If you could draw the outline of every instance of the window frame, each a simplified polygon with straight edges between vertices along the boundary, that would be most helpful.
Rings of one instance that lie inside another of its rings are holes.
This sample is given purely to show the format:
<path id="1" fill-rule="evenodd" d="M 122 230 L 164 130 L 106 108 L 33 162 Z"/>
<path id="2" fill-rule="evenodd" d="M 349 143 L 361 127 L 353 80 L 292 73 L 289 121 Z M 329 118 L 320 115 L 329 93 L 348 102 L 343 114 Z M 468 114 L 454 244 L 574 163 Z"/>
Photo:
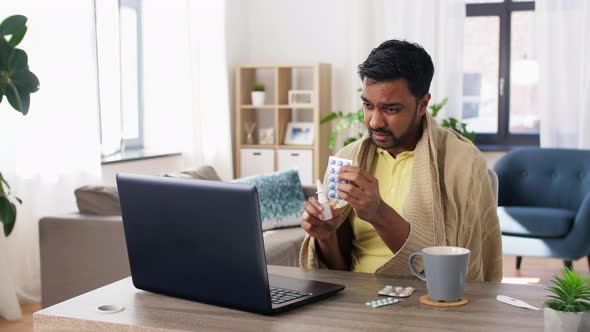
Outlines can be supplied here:
<path id="1" fill-rule="evenodd" d="M 138 135 L 136 138 L 124 139 L 122 136 L 122 149 L 123 151 L 128 149 L 139 150 L 144 148 L 144 130 L 143 83 L 143 57 L 142 26 L 141 4 L 141 0 L 119 0 L 119 13 L 123 7 L 134 10 L 137 18 L 136 24 L 137 38 L 136 44 L 137 52 L 137 75 L 136 79 L 137 85 L 137 104 L 138 108 L 137 112 L 138 128 Z M 121 86 L 120 84 L 121 94 L 121 125 L 123 129 L 123 100 L 122 71 L 120 67 L 119 71 Z M 122 59 L 123 45 L 121 45 L 123 39 L 119 37 L 119 58 Z M 120 25 L 119 34 L 121 34 L 121 23 Z M 120 61 L 121 66 L 122 61 Z"/>
<path id="2" fill-rule="evenodd" d="M 476 133 L 476 145 L 504 147 L 531 145 L 538 146 L 540 141 L 538 133 L 534 134 L 528 133 L 511 133 L 509 129 L 510 107 L 510 78 L 511 34 L 511 24 L 512 12 L 519 11 L 535 11 L 535 5 L 534 1 L 513 2 L 512 0 L 504 0 L 503 2 L 489 3 L 466 3 L 466 17 L 489 16 L 498 16 L 500 23 L 499 57 L 498 96 L 498 121 L 496 133 Z"/>
<path id="3" fill-rule="evenodd" d="M 143 50 L 142 29 L 141 0 L 114 0 L 112 4 L 116 4 L 116 15 L 119 21 L 115 44 L 117 45 L 117 58 L 119 68 L 113 69 L 118 80 L 118 104 L 120 124 L 120 140 L 118 149 L 112 152 L 101 153 L 101 158 L 104 159 L 110 156 L 123 153 L 128 150 L 135 151 L 140 151 L 144 149 L 144 123 L 143 76 Z M 136 24 L 137 38 L 137 77 L 135 78 L 137 85 L 137 119 L 138 133 L 137 137 L 127 139 L 123 138 L 123 120 L 124 116 L 123 103 L 122 51 L 121 24 L 121 10 L 123 7 L 134 10 L 137 18 Z M 102 65 L 99 54 L 99 49 L 104 47 L 103 42 L 99 42 L 98 35 L 95 46 L 97 66 L 97 75 L 98 83 L 97 87 L 98 101 L 98 107 L 99 141 L 102 147 L 104 143 L 103 122 L 103 108 L 104 100 L 100 99 L 106 97 L 101 95 L 101 88 L 103 77 L 100 69 Z M 95 33 L 97 33 L 99 21 L 96 0 L 94 0 L 95 15 L 94 19 L 95 29 Z"/>

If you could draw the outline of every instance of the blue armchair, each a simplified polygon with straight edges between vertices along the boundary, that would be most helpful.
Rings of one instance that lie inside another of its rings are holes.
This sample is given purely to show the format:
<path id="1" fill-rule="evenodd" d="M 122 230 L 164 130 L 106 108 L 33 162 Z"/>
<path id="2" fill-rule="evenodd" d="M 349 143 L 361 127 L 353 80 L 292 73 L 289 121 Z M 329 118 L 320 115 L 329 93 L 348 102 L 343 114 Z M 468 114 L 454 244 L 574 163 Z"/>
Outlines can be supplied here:
<path id="1" fill-rule="evenodd" d="M 528 148 L 510 151 L 493 166 L 499 181 L 498 214 L 502 236 L 504 254 L 517 256 L 516 268 L 520 269 L 522 256 L 553 257 L 563 259 L 566 266 L 571 267 L 572 261 L 587 256 L 590 267 L 590 150 Z"/>

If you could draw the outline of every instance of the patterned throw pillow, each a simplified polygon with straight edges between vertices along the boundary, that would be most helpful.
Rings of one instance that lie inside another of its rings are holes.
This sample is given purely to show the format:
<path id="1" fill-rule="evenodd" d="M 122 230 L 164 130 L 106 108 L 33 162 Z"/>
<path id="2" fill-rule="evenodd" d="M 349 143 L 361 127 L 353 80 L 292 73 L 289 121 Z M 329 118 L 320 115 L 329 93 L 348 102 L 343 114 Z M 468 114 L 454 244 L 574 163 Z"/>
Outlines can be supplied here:
<path id="1" fill-rule="evenodd" d="M 289 170 L 280 172 L 241 178 L 233 181 L 235 182 L 252 184 L 256 186 L 258 192 L 263 231 L 264 230 L 280 228 L 298 226 L 300 221 L 300 217 L 303 212 L 304 194 L 297 170 Z"/>

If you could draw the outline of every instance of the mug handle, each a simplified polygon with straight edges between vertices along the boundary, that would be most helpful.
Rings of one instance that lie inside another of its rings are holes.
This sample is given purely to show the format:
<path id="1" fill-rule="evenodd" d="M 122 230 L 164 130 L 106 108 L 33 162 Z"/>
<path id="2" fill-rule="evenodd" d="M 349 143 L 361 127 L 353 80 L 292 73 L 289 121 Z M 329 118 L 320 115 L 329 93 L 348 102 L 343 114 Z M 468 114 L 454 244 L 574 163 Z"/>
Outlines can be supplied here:
<path id="1" fill-rule="evenodd" d="M 416 252 L 409 257 L 409 266 L 411 270 L 415 275 L 415 276 L 424 281 L 426 281 L 425 275 L 417 271 L 417 270 L 413 263 L 414 258 L 419 255 L 423 257 L 421 252 Z"/>

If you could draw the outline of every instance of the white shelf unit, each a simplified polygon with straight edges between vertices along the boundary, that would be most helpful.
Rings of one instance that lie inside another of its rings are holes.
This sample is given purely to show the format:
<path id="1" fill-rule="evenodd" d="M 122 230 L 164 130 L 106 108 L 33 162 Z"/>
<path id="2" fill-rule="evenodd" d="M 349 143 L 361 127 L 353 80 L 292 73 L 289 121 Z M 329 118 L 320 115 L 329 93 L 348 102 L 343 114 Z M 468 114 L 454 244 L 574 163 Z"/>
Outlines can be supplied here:
<path id="1" fill-rule="evenodd" d="M 328 147 L 329 128 L 325 127 L 320 132 L 320 119 L 331 112 L 331 65 L 323 63 L 311 63 L 307 64 L 258 64 L 240 65 L 236 68 L 235 167 L 235 178 L 294 168 L 298 169 L 302 185 L 312 185 L 316 179 L 323 179 L 323 177 L 330 151 Z M 309 145 L 292 145 L 284 144 L 288 122 L 312 122 L 313 134 L 313 143 Z M 303 105 L 288 105 L 289 90 L 307 90 L 312 92 L 312 103 Z M 266 88 L 266 104 L 259 106 L 252 105 L 250 92 L 256 83 L 263 83 Z M 274 128 L 274 144 L 258 144 L 256 132 L 262 128 Z M 256 126 L 253 143 L 247 141 L 247 135 L 244 125 L 248 122 L 254 122 Z"/>

